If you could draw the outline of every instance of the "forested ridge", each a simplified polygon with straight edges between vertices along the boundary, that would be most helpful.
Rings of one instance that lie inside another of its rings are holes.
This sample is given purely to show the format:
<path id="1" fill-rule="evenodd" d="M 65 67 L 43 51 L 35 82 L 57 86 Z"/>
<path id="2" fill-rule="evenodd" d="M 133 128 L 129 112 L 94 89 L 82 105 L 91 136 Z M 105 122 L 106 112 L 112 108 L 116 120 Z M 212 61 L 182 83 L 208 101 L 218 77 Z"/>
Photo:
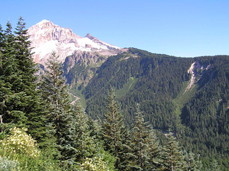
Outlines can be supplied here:
<path id="1" fill-rule="evenodd" d="M 50 57 L 43 75 L 36 74 L 39 68 L 32 60 L 31 50 L 24 21 L 20 18 L 16 27 L 13 31 L 11 24 L 7 23 L 5 31 L 0 27 L 0 150 L 0 170 L 60 170 L 99 171 L 118 170 L 135 171 L 162 170 L 166 171 L 173 170 L 227 170 L 228 149 L 226 141 L 228 137 L 228 63 L 228 56 L 193 58 L 177 58 L 165 55 L 153 54 L 136 49 L 131 49 L 127 52 L 110 58 L 99 68 L 90 82 L 85 88 L 80 88 L 85 97 L 87 103 L 86 114 L 80 104 L 70 102 L 69 88 L 64 78 L 62 65 L 58 61 L 58 55 L 53 53 Z M 204 69 L 197 69 L 196 75 L 199 79 L 194 87 L 186 92 L 186 88 L 191 76 L 186 71 L 196 60 Z M 219 137 L 220 142 L 216 142 L 214 136 Z M 212 139 L 206 137 L 212 135 Z M 186 94 L 185 99 L 182 93 Z M 222 160 L 218 160 L 219 155 Z"/>
<path id="2" fill-rule="evenodd" d="M 95 75 L 86 87 L 83 92 L 86 98 L 87 104 L 86 112 L 93 117 L 103 117 L 105 100 L 110 87 L 114 88 L 117 95 L 117 98 L 125 115 L 125 122 L 131 124 L 136 112 L 135 104 L 139 103 L 142 111 L 144 111 L 144 118 L 151 124 L 153 128 L 165 132 L 172 131 L 183 145 L 187 148 L 201 155 L 204 161 L 204 165 L 209 165 L 215 157 L 224 168 L 228 168 L 228 113 L 229 69 L 229 56 L 211 56 L 191 58 L 181 58 L 160 54 L 155 54 L 132 48 L 128 52 L 109 58 L 97 71 Z M 188 89 L 192 75 L 188 71 L 193 63 L 195 67 L 193 70 L 195 77 L 195 83 Z"/>

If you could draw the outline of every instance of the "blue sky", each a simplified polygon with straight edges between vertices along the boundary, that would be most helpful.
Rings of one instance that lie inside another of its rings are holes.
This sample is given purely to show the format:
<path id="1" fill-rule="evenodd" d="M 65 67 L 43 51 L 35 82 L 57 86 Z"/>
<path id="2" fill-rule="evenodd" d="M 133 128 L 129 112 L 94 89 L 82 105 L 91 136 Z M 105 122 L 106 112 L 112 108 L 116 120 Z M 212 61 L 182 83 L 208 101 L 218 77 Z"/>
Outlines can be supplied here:
<path id="1" fill-rule="evenodd" d="M 0 15 L 0 23 L 3 27 L 8 20 L 15 26 L 19 17 L 22 16 L 29 27 L 37 23 L 43 19 L 47 19 L 60 26 L 70 28 L 78 35 L 83 36 L 89 33 L 101 40 L 120 47 L 134 47 L 146 50 L 155 53 L 160 53 L 172 55 L 188 57 L 208 55 L 229 54 L 229 0 L 40 0 L 36 1 L 28 0 L 1 0 Z"/>

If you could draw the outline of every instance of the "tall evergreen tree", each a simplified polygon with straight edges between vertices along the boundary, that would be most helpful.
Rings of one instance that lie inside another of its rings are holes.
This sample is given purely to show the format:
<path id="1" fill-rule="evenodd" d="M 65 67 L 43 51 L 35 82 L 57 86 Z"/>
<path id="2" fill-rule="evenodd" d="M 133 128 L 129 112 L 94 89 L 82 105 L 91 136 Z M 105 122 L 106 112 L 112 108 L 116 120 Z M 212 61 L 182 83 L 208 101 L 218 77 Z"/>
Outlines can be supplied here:
<path id="1" fill-rule="evenodd" d="M 137 111 L 135 117 L 135 122 L 131 132 L 132 137 L 131 142 L 132 153 L 133 155 L 131 161 L 132 170 L 154 170 L 158 167 L 160 166 L 159 161 L 159 145 L 155 135 L 154 135 L 153 131 L 149 128 L 145 122 L 141 110 L 140 112 L 140 107 L 137 103 Z"/>
<path id="2" fill-rule="evenodd" d="M 27 119 L 26 115 L 25 117 L 25 112 L 19 111 L 21 110 L 16 110 L 16 105 L 15 103 L 19 100 L 15 99 L 18 97 L 13 88 L 15 84 L 15 86 L 19 79 L 19 75 L 18 73 L 17 66 L 15 58 L 15 50 L 14 46 L 15 42 L 15 37 L 12 32 L 12 27 L 10 23 L 8 22 L 6 26 L 6 29 L 3 34 L 1 50 L 2 55 L 1 68 L 1 74 L 0 76 L 2 81 L 1 90 L 1 110 L 3 117 L 3 121 L 7 123 L 11 122 L 16 123 L 16 124 L 21 126 L 25 126 Z"/>
<path id="3" fill-rule="evenodd" d="M 47 104 L 47 107 L 49 111 L 49 115 L 48 118 L 54 132 L 54 136 L 56 137 L 56 143 L 61 156 L 58 158 L 67 163 L 75 161 L 75 158 L 78 150 L 74 148 L 74 135 L 75 137 L 74 119 L 71 106 L 69 99 L 69 96 L 65 82 L 62 75 L 61 65 L 57 57 L 54 52 L 47 63 L 47 69 L 44 74 L 42 78 L 41 89 L 43 96 L 43 98 Z"/>
<path id="4" fill-rule="evenodd" d="M 125 139 L 127 134 L 125 124 L 124 126 L 123 118 L 122 114 L 119 111 L 118 105 L 116 101 L 115 102 L 115 97 L 114 92 L 111 91 L 108 97 L 108 101 L 107 110 L 104 116 L 104 118 L 102 124 L 102 138 L 104 142 L 105 151 L 106 150 L 107 150 L 116 157 L 116 160 L 115 167 L 121 170 L 126 170 L 127 168 L 127 160 L 126 156 L 128 149 L 128 144 L 127 144 Z"/>
<path id="5" fill-rule="evenodd" d="M 4 43 L 3 45 L 4 35 L 3 30 L 1 24 L 0 26 L 0 52 L 2 52 L 3 48 L 3 47 Z"/>
<path id="6" fill-rule="evenodd" d="M 41 99 L 38 91 L 37 90 L 37 84 L 35 75 L 36 69 L 31 57 L 31 52 L 30 45 L 24 23 L 22 18 L 20 18 L 17 26 L 15 34 L 13 34 L 11 25 L 8 21 L 7 27 L 3 35 L 3 39 L 0 41 L 3 45 L 1 50 L 2 54 L 2 62 L 1 75 L 2 85 L 1 90 L 2 98 L 0 103 L 1 109 L 3 116 L 3 121 L 7 123 L 13 123 L 20 127 L 24 127 L 28 128 L 28 132 L 39 142 L 42 142 L 44 137 L 46 136 L 46 129 L 44 123 L 45 118 L 43 108 L 41 104 Z"/>
<path id="7" fill-rule="evenodd" d="M 184 157 L 186 164 L 187 162 L 185 170 L 190 171 L 201 171 L 202 167 L 202 163 L 199 158 L 199 156 L 197 156 L 193 153 L 192 152 L 188 152 L 184 151 Z"/>
<path id="8" fill-rule="evenodd" d="M 73 110 L 74 118 L 74 133 L 75 131 L 74 140 L 74 148 L 76 148 L 76 157 L 75 157 L 77 162 L 80 162 L 86 158 L 90 158 L 98 151 L 95 151 L 99 148 L 97 147 L 98 145 L 96 141 L 96 137 L 95 136 L 91 136 L 91 132 L 89 124 L 89 119 L 83 111 L 81 106 L 78 104 L 77 103 Z"/>
<path id="9" fill-rule="evenodd" d="M 32 59 L 31 44 L 30 40 L 29 42 L 29 37 L 27 33 L 27 29 L 26 28 L 25 23 L 22 17 L 20 17 L 16 27 L 15 32 L 14 32 L 16 36 L 15 38 L 15 42 L 16 56 L 18 67 L 19 70 L 25 73 L 27 73 L 25 76 L 23 73 L 23 79 L 24 83 L 26 80 L 26 84 L 31 84 L 35 82 L 37 78 L 34 74 L 37 70 L 36 65 L 33 61 Z"/>
<path id="10" fill-rule="evenodd" d="M 210 167 L 207 169 L 210 171 L 220 171 L 221 170 L 219 164 L 216 159 L 212 159 L 211 164 L 210 162 Z"/>
<path id="11" fill-rule="evenodd" d="M 182 150 L 181 150 L 179 145 L 174 136 L 170 133 L 166 135 L 168 136 L 167 137 L 168 141 L 167 143 L 163 149 L 163 165 L 162 170 L 167 171 L 172 171 L 185 170 L 185 168 L 188 168 L 186 163 L 185 160 Z"/>
<path id="12" fill-rule="evenodd" d="M 20 17 L 15 30 L 15 39 L 14 43 L 15 55 L 15 62 L 17 66 L 17 73 L 19 79 L 16 83 L 16 85 L 13 84 L 13 88 L 15 92 L 19 94 L 20 98 L 21 111 L 25 112 L 25 116 L 27 117 L 27 121 L 26 126 L 28 129 L 28 133 L 32 135 L 41 145 L 45 141 L 47 141 L 45 122 L 46 122 L 46 112 L 45 112 L 40 94 L 37 88 L 38 86 L 37 82 L 37 78 L 35 74 L 37 70 L 36 65 L 33 61 L 29 38 L 27 34 L 27 30 L 25 26 L 25 23 L 22 17 Z"/>

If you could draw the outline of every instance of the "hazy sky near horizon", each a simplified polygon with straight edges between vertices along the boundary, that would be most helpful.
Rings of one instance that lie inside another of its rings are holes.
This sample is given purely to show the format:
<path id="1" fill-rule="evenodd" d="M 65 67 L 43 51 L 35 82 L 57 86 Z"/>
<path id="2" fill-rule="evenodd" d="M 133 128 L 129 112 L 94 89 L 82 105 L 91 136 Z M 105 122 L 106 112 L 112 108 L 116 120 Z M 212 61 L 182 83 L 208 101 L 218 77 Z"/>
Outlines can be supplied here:
<path id="1" fill-rule="evenodd" d="M 229 55 L 229 0 L 41 0 L 37 1 L 25 0 L 1 0 L 0 17 L 0 24 L 4 27 L 7 21 L 10 21 L 15 28 L 19 16 L 22 16 L 29 27 L 45 19 L 49 20 L 56 24 L 67 28 L 71 28 L 73 32 L 81 36 L 84 36 L 89 33 L 101 40 L 120 47 L 134 47 L 152 52 L 185 57 L 189 57 L 208 55 Z"/>

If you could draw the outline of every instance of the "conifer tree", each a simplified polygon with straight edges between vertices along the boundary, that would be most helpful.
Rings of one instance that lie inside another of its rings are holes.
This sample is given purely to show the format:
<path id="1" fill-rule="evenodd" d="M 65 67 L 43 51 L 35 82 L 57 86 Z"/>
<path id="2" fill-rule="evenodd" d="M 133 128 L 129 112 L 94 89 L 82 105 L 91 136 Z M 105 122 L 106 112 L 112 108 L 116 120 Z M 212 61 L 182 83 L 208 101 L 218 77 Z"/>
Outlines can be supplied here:
<path id="1" fill-rule="evenodd" d="M 133 155 L 131 160 L 131 164 L 132 170 L 155 170 L 155 168 L 159 166 L 159 145 L 157 141 L 156 137 L 153 132 L 147 125 L 144 120 L 142 113 L 138 104 L 137 105 L 137 111 L 135 117 L 135 122 L 133 127 L 131 131 L 131 138 L 132 136 L 131 143 L 132 153 Z"/>
<path id="2" fill-rule="evenodd" d="M 42 142 L 42 140 L 46 135 L 46 129 L 44 123 L 45 118 L 40 96 L 37 90 L 37 84 L 35 75 L 36 69 L 31 57 L 30 43 L 28 39 L 27 32 L 25 28 L 25 24 L 22 18 L 20 18 L 17 26 L 15 34 L 13 34 L 11 25 L 8 21 L 7 27 L 3 35 L 3 39 L 0 41 L 3 45 L 1 50 L 2 54 L 2 63 L 1 74 L 0 76 L 3 84 L 0 91 L 1 91 L 2 97 L 0 104 L 4 122 L 9 123 L 13 123 L 17 125 L 17 127 L 24 127 L 28 128 L 28 133 L 32 135 L 38 142 Z"/>
<path id="3" fill-rule="evenodd" d="M 119 153 L 118 152 L 119 144 L 121 144 L 122 138 L 123 120 L 122 115 L 119 113 L 117 104 L 114 98 L 115 98 L 113 91 L 109 96 L 108 98 L 108 102 L 107 111 L 104 116 L 103 125 L 103 136 L 105 144 L 107 150 L 109 150 L 115 154 Z"/>
<path id="4" fill-rule="evenodd" d="M 28 73 L 26 74 L 27 75 L 23 74 L 23 81 L 24 81 L 26 85 L 30 83 L 31 84 L 35 82 L 33 81 L 36 81 L 37 77 L 34 75 L 37 70 L 36 65 L 33 61 L 32 58 L 32 54 L 31 49 L 32 49 L 30 45 L 29 37 L 27 33 L 27 29 L 25 27 L 25 23 L 22 17 L 20 17 L 15 30 L 15 40 L 16 58 L 18 66 L 18 69 L 24 73 Z M 30 86 L 32 85 L 28 85 Z"/>
<path id="5" fill-rule="evenodd" d="M 36 90 L 36 86 L 34 73 L 35 73 L 34 65 L 31 58 L 31 53 L 29 49 L 29 43 L 28 38 L 26 35 L 25 24 L 21 31 L 21 32 L 25 32 L 20 36 L 27 45 L 24 45 L 21 40 L 17 40 L 19 36 L 18 34 L 14 35 L 12 31 L 12 25 L 8 22 L 4 33 L 1 33 L 1 51 L 2 55 L 1 62 L 1 71 L 0 76 L 2 81 L 1 92 L 2 98 L 0 103 L 4 122 L 9 123 L 13 123 L 20 127 L 25 127 L 29 128 L 28 121 L 29 116 L 34 114 L 39 115 L 38 110 L 39 104 L 39 100 L 37 100 L 38 95 Z M 32 134 L 33 137 L 37 139 L 44 136 L 41 130 L 37 131 L 34 128 L 34 132 L 39 132 L 40 136 L 38 135 Z M 21 67 L 25 67 L 29 70 L 34 71 L 29 73 L 20 69 Z M 23 59 L 28 59 L 29 65 L 24 66 L 25 62 L 24 63 Z M 31 125 L 43 123 L 42 122 L 33 122 Z M 23 78 L 26 77 L 30 79 L 30 80 L 26 82 L 26 79 Z M 19 54 L 21 54 L 21 59 L 18 58 Z M 20 24 L 19 22 L 18 28 Z M 18 63 L 21 62 L 21 64 Z"/>
<path id="6" fill-rule="evenodd" d="M 75 137 L 74 119 L 72 110 L 66 85 L 62 75 L 61 65 L 59 61 L 57 56 L 53 53 L 47 63 L 47 69 L 44 74 L 42 78 L 41 89 L 43 96 L 43 98 L 47 104 L 47 106 L 49 113 L 48 119 L 50 124 L 53 129 L 54 135 L 56 138 L 56 143 L 61 156 L 57 157 L 67 163 L 75 161 L 77 151 L 74 147 L 74 135 Z"/>
<path id="7" fill-rule="evenodd" d="M 89 125 L 89 119 L 83 111 L 81 106 L 78 104 L 77 103 L 73 110 L 74 120 L 74 129 L 75 127 L 74 133 L 75 131 L 74 140 L 74 148 L 76 148 L 76 157 L 75 157 L 77 162 L 80 162 L 86 158 L 90 158 L 98 151 L 96 151 L 98 147 L 96 146 L 98 145 L 94 136 L 91 136 L 91 131 Z"/>
<path id="8" fill-rule="evenodd" d="M 44 109 L 44 105 L 41 98 L 40 94 L 37 88 L 38 86 L 37 82 L 37 78 L 35 74 L 37 70 L 36 65 L 33 61 L 29 38 L 27 34 L 27 30 L 25 26 L 25 23 L 22 17 L 20 17 L 16 27 L 14 44 L 15 54 L 15 61 L 17 68 L 17 75 L 19 80 L 13 85 L 12 89 L 13 87 L 14 92 L 20 96 L 21 109 L 20 110 L 24 112 L 27 119 L 26 126 L 28 129 L 28 133 L 32 135 L 38 142 L 41 146 L 47 139 L 47 130 L 45 126 L 46 118 L 46 112 Z"/>
<path id="9" fill-rule="evenodd" d="M 18 97 L 13 88 L 16 84 L 20 78 L 18 73 L 17 71 L 17 67 L 15 57 L 15 50 L 14 46 L 15 42 L 15 37 L 12 32 L 12 27 L 10 23 L 8 22 L 6 26 L 6 29 L 2 35 L 3 35 L 1 42 L 2 43 L 1 50 L 2 55 L 1 60 L 1 74 L 0 76 L 2 81 L 1 88 L 1 103 L 0 101 L 1 110 L 3 117 L 3 121 L 7 123 L 11 122 L 15 123 L 19 126 L 25 126 L 27 119 L 26 115 L 25 117 L 25 112 L 19 111 L 21 110 L 15 110 L 17 101 L 18 103 L 17 97 Z"/>
<path id="10" fill-rule="evenodd" d="M 3 78 L 2 80 L 3 75 L 2 72 L 3 74 L 3 69 L 2 64 L 3 56 L 1 50 L 0 52 L 0 111 L 1 115 L 0 113 L 1 117 L 0 115 L 1 119 L 1 123 L 3 123 L 3 119 L 1 118 L 3 118 L 4 110 L 4 105 L 5 107 L 4 103 L 4 99 L 5 93 L 4 88 L 5 90 L 5 84 Z"/>
<path id="11" fill-rule="evenodd" d="M 4 52 L 3 48 L 4 44 L 3 45 L 4 35 L 1 25 L 0 26 L 0 108 L 1 122 L 3 122 L 2 117 L 4 113 L 4 96 L 5 94 L 4 89 L 5 89 L 4 78 L 3 71 L 4 73 L 3 66 L 3 50 Z"/>
<path id="12" fill-rule="evenodd" d="M 174 136 L 170 133 L 166 135 L 168 136 L 167 137 L 168 141 L 167 143 L 163 149 L 163 163 L 162 170 L 166 171 L 170 171 L 185 170 L 186 167 L 187 169 L 187 163 L 185 161 L 184 156 L 182 150 L 181 150 L 179 145 Z"/>
<path id="13" fill-rule="evenodd" d="M 215 170 L 213 171 L 220 171 L 220 168 L 219 164 L 216 159 L 212 159 L 209 170 L 211 171 Z"/>
<path id="14" fill-rule="evenodd" d="M 196 158 L 196 155 L 194 153 L 190 152 L 188 152 L 184 151 L 184 158 L 186 163 L 186 167 L 185 170 L 190 171 L 201 171 L 202 167 L 202 162 L 200 161 L 198 155 Z"/>
<path id="15" fill-rule="evenodd" d="M 115 100 L 115 96 L 113 91 L 111 91 L 108 97 L 108 101 L 107 110 L 104 116 L 104 118 L 102 124 L 102 138 L 104 142 L 104 148 L 116 157 L 116 160 L 115 167 L 119 169 L 120 170 L 125 170 L 127 167 L 127 159 L 126 157 L 128 149 L 128 145 L 125 139 L 127 134 L 125 124 L 124 126 L 123 118 L 122 114 L 119 111 L 118 105 L 116 101 Z"/>
<path id="16" fill-rule="evenodd" d="M 0 51 L 2 54 L 3 47 L 4 43 L 3 45 L 4 35 L 3 30 L 1 24 L 0 27 Z"/>

